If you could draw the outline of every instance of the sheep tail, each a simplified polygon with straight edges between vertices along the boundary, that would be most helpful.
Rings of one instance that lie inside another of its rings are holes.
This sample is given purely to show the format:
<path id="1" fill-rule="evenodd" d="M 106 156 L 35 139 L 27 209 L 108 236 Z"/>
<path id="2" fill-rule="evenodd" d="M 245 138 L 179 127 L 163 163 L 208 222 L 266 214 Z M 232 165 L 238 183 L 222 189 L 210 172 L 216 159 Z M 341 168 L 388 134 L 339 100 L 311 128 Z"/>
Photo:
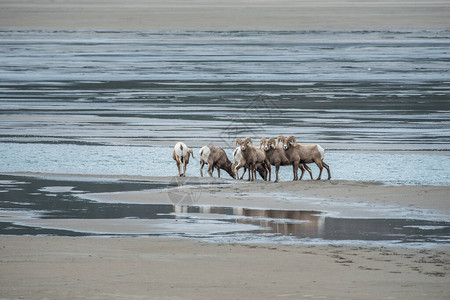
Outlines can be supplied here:
<path id="1" fill-rule="evenodd" d="M 320 145 L 316 145 L 318 146 L 318 150 L 321 156 L 321 160 L 325 159 L 324 158 L 325 152 L 324 147 L 323 149 Z"/>

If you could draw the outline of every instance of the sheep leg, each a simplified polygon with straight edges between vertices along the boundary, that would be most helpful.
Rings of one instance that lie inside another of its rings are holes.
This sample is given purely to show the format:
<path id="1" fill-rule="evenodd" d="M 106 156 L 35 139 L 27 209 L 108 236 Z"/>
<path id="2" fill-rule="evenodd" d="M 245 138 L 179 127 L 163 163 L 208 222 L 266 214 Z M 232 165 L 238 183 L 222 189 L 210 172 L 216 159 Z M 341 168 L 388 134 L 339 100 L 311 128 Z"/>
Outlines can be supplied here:
<path id="1" fill-rule="evenodd" d="M 203 172 L 202 171 L 205 164 L 204 162 L 200 162 L 200 173 L 202 178 L 203 176 Z"/>
<path id="2" fill-rule="evenodd" d="M 238 164 L 238 165 L 234 167 L 234 171 L 236 175 L 236 178 L 238 178 L 242 180 L 244 176 L 246 169 L 245 170 L 245 165 L 241 163 Z M 240 178 L 239 178 L 238 174 L 239 176 L 238 171 L 241 168 L 244 167 L 244 172 Z"/>
<path id="3" fill-rule="evenodd" d="M 305 164 L 304 165 L 305 169 L 309 172 L 311 179 L 312 180 L 313 180 L 313 176 L 311 168 Z"/>
<path id="4" fill-rule="evenodd" d="M 249 165 L 248 176 L 248 181 L 251 181 L 251 176 L 253 176 L 253 172 L 251 166 L 252 165 Z"/>
<path id="5" fill-rule="evenodd" d="M 304 174 L 305 168 L 309 173 L 312 181 L 313 179 L 312 171 L 307 165 L 303 163 L 299 165 L 300 168 L 302 172 L 300 177 L 299 180 L 302 180 Z"/>
<path id="6" fill-rule="evenodd" d="M 209 163 L 208 170 L 207 172 L 210 177 L 213 177 L 213 173 L 212 175 L 213 170 L 213 166 L 214 165 L 210 164 Z"/>
<path id="7" fill-rule="evenodd" d="M 301 173 L 300 178 L 297 180 L 302 180 L 303 176 L 304 176 L 305 168 L 303 164 L 299 164 L 299 169 L 300 167 Z"/>
<path id="8" fill-rule="evenodd" d="M 275 174 L 276 172 L 276 178 L 275 182 L 279 182 L 279 178 L 278 174 L 279 174 L 280 165 L 276 165 L 275 168 L 276 166 Z"/>
<path id="9" fill-rule="evenodd" d="M 246 166 L 245 168 L 244 166 L 244 171 L 241 176 L 240 179 L 241 180 L 242 180 L 247 170 Z"/>
<path id="10" fill-rule="evenodd" d="M 331 175 L 329 165 L 322 161 L 323 165 L 326 169 L 328 174 L 328 180 L 332 179 L 331 178 Z"/>
<path id="11" fill-rule="evenodd" d="M 216 166 L 218 174 L 218 178 L 220 178 L 220 169 L 221 168 L 217 167 Z"/>
<path id="12" fill-rule="evenodd" d="M 186 169 L 186 167 L 187 165 L 185 161 L 183 164 L 183 175 L 181 176 L 185 177 Z"/>
<path id="13" fill-rule="evenodd" d="M 321 180 L 321 176 L 323 169 L 322 161 L 321 160 L 319 161 L 315 161 L 315 162 L 318 167 L 320 171 L 318 176 L 316 180 Z"/>
<path id="14" fill-rule="evenodd" d="M 271 166 L 269 161 L 267 160 L 266 159 L 265 167 L 269 175 L 269 179 L 267 180 L 271 181 Z M 265 181 L 267 179 L 267 175 L 266 173 L 266 177 Z"/>
<path id="15" fill-rule="evenodd" d="M 177 162 L 177 165 L 179 176 L 181 176 L 181 164 L 178 160 Z"/>
<path id="16" fill-rule="evenodd" d="M 298 162 L 294 162 L 293 165 L 293 171 L 294 177 L 293 181 L 297 181 L 298 179 L 298 172 L 299 164 Z"/>

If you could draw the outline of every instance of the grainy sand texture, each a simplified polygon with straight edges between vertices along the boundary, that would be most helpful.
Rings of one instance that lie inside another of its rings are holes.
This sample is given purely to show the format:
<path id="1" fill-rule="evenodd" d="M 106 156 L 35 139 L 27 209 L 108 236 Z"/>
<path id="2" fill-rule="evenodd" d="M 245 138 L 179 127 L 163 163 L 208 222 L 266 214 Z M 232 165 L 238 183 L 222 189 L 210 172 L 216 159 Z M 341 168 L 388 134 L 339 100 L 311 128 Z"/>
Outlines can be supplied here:
<path id="1" fill-rule="evenodd" d="M 139 238 L 112 239 L 52 237 L 0 237 L 1 266 L 0 271 L 0 298 L 5 299 L 448 299 L 450 292 L 448 281 L 449 254 L 448 247 L 440 249 L 390 249 L 382 247 L 309 246 L 297 247 L 270 245 L 246 245 L 208 244 L 186 240 Z"/>

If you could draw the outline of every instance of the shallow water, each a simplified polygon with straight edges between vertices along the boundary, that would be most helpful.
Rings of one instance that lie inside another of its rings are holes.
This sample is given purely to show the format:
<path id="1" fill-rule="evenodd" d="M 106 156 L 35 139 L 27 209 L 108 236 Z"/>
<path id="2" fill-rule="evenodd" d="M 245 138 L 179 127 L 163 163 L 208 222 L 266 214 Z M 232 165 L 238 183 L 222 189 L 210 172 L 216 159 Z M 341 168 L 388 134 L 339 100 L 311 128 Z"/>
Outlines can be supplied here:
<path id="1" fill-rule="evenodd" d="M 174 142 L 182 140 L 195 149 L 195 157 L 201 145 L 212 144 L 224 147 L 231 158 L 234 138 L 250 136 L 256 141 L 263 137 L 294 134 L 301 143 L 320 143 L 327 151 L 325 161 L 330 165 L 333 179 L 378 181 L 390 184 L 450 185 L 450 105 L 450 30 L 438 31 L 376 31 L 216 32 L 76 31 L 0 31 L 0 171 L 84 174 L 107 174 L 169 176 L 178 173 L 170 153 Z M 186 235 L 185 228 L 193 235 L 204 238 L 235 241 L 261 238 L 302 240 L 309 239 L 372 239 L 379 240 L 448 242 L 448 223 L 440 224 L 422 220 L 345 220 L 314 213 L 311 217 L 321 219 L 315 234 L 305 233 L 304 228 L 316 221 L 291 219 L 260 221 L 222 213 L 196 219 L 189 215 L 178 218 L 176 209 L 171 204 L 159 206 L 94 203 L 76 196 L 89 192 L 161 188 L 171 185 L 162 183 L 59 181 L 0 176 L 1 234 L 109 235 Z M 198 160 L 193 160 L 188 168 L 187 176 L 198 176 Z M 292 171 L 285 166 L 280 173 L 280 180 L 292 180 Z M 362 235 L 352 229 L 369 227 Z M 274 228 L 294 228 L 282 234 Z M 331 232 L 327 227 L 343 229 L 341 233 Z M 312 166 L 315 177 L 319 170 Z M 425 152 L 418 150 L 447 150 Z"/>
<path id="2" fill-rule="evenodd" d="M 449 121 L 450 67 L 450 31 L 362 31 L 340 32 L 330 31 L 218 32 L 72 31 L 0 31 L 0 54 L 2 58 L 0 69 L 0 141 L 124 145 L 172 145 L 174 141 L 183 140 L 196 148 L 209 143 L 231 146 L 236 137 L 250 136 L 256 138 L 282 135 L 295 135 L 303 143 L 321 143 L 326 149 L 363 149 L 386 150 L 449 149 L 450 139 Z"/>
<path id="3" fill-rule="evenodd" d="M 176 165 L 172 158 L 172 147 L 118 146 L 76 145 L 70 144 L 36 144 L 0 143 L 0 169 L 4 172 L 39 172 L 48 173 L 130 175 L 161 176 L 174 176 L 178 174 Z M 331 151 L 326 153 L 325 160 L 330 166 L 332 179 L 376 181 L 388 184 L 433 185 L 450 185 L 450 155 L 410 153 L 395 153 L 348 151 Z M 200 177 L 198 155 L 199 148 L 194 148 L 195 159 L 191 159 L 186 171 L 188 177 Z M 280 181 L 288 181 L 293 179 L 292 167 L 286 166 L 280 168 Z M 318 175 L 319 169 L 313 164 L 310 165 L 315 179 Z M 231 179 L 227 172 L 221 171 L 221 177 Z M 227 155 L 232 159 L 232 148 L 226 148 Z M 303 180 L 311 180 L 306 172 Z M 208 166 L 204 166 L 203 175 L 207 176 L 206 170 Z M 275 169 L 272 173 L 272 181 L 275 181 Z M 328 177 L 324 168 L 323 179 Z M 215 178 L 218 173 L 214 172 Z"/>
<path id="4" fill-rule="evenodd" d="M 238 242 L 244 239 L 251 241 L 302 243 L 306 240 L 345 241 L 384 241 L 392 243 L 450 243 L 450 222 L 415 219 L 380 218 L 376 219 L 364 218 L 337 218 L 320 211 L 262 209 L 239 207 L 221 207 L 193 205 L 178 205 L 173 203 L 157 204 L 134 204 L 94 202 L 84 199 L 83 194 L 94 192 L 137 190 L 171 187 L 171 183 L 138 182 L 113 180 L 97 182 L 93 181 L 71 181 L 13 176 L 0 176 L 0 235 L 48 235 L 71 236 L 169 236 L 192 237 L 216 241 Z"/>

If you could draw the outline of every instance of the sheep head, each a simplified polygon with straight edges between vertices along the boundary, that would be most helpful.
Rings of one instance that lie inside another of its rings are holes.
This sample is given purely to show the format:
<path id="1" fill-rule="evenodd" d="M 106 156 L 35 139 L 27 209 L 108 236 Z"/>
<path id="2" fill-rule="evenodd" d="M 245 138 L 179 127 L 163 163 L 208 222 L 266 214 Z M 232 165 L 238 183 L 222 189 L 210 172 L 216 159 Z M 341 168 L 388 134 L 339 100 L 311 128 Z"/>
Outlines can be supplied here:
<path id="1" fill-rule="evenodd" d="M 258 146 L 262 149 L 263 149 L 265 144 L 267 140 L 265 138 L 261 138 L 260 141 L 260 145 Z"/>
<path id="2" fill-rule="evenodd" d="M 283 142 L 283 146 L 284 150 L 286 150 L 290 147 L 295 145 L 296 144 L 296 140 L 294 136 L 289 136 L 289 137 L 284 139 Z"/>
<path id="3" fill-rule="evenodd" d="M 188 149 L 187 154 L 188 158 L 190 153 L 193 159 L 194 158 L 193 151 L 192 149 Z"/>
<path id="4" fill-rule="evenodd" d="M 245 151 L 249 146 L 253 146 L 253 143 L 251 138 L 247 137 L 248 138 L 245 138 L 241 144 L 241 151 Z"/>
<path id="5" fill-rule="evenodd" d="M 264 145 L 264 149 L 265 151 L 269 151 L 270 148 L 275 149 L 277 145 L 278 144 L 274 138 L 271 138 L 267 140 L 266 141 Z"/>
<path id="6" fill-rule="evenodd" d="M 282 135 L 278 136 L 276 143 L 277 145 L 281 142 L 282 143 L 284 143 L 284 140 L 287 139 L 283 136 Z"/>
<path id="7" fill-rule="evenodd" d="M 241 145 L 243 142 L 243 140 L 239 138 L 236 138 L 235 143 L 235 148 L 237 145 Z"/>

